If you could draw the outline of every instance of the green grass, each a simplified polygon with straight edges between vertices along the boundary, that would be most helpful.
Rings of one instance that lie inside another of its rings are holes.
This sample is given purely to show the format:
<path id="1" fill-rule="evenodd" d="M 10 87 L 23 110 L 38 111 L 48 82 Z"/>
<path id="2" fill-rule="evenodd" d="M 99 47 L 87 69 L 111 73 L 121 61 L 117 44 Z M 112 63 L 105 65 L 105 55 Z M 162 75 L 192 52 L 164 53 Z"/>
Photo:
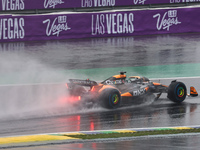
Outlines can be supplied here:
<path id="1" fill-rule="evenodd" d="M 103 134 L 105 133 L 99 134 L 95 134 L 79 135 L 65 135 L 67 136 L 76 138 L 85 139 L 95 139 L 112 138 L 129 137 L 147 136 L 150 135 L 166 135 L 175 134 L 192 133 L 196 133 L 200 132 L 200 131 L 199 127 L 198 129 L 186 129 L 178 130 L 174 129 L 166 130 L 161 130 L 145 131 L 132 132 L 124 133 L 111 133 Z"/>

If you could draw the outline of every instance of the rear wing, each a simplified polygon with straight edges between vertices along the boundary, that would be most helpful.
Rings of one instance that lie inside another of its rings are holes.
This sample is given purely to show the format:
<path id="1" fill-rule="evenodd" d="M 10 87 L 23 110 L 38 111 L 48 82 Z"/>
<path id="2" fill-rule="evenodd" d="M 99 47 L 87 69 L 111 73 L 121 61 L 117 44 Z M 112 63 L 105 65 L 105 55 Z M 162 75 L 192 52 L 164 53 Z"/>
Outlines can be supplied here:
<path id="1" fill-rule="evenodd" d="M 97 85 L 97 82 L 89 80 L 90 79 L 85 80 L 75 79 L 69 79 L 69 80 L 71 84 L 75 84 L 83 86 L 90 86 L 91 87 Z"/>

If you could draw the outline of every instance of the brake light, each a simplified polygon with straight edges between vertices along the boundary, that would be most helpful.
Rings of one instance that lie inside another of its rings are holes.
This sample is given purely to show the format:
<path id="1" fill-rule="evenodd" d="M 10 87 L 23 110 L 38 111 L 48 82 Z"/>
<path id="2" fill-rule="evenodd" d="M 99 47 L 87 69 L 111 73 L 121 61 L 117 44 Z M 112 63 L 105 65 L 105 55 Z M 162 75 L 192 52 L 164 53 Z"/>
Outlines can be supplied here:
<path id="1" fill-rule="evenodd" d="M 67 98 L 67 102 L 68 101 L 72 103 L 77 102 L 81 100 L 81 96 L 71 96 Z"/>
<path id="2" fill-rule="evenodd" d="M 81 96 L 72 96 L 70 99 L 73 101 L 80 101 L 81 100 Z"/>

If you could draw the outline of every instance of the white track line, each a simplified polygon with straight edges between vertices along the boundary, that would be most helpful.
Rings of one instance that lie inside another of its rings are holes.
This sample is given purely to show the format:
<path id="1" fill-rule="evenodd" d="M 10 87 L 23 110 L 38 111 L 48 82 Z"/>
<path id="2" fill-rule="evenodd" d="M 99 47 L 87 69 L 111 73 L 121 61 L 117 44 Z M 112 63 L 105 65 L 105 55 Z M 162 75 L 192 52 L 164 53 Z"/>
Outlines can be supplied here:
<path id="1" fill-rule="evenodd" d="M 163 78 L 152 78 L 149 80 L 163 80 L 176 79 L 195 79 L 200 78 L 200 76 L 196 76 L 192 77 L 177 77 Z"/>

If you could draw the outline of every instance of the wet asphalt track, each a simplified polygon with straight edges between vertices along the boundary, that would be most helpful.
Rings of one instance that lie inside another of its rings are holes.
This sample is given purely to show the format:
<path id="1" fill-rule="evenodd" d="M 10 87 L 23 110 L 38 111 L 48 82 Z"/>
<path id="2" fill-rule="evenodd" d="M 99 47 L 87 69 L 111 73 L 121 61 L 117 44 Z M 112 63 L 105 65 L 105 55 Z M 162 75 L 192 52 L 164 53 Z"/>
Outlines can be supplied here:
<path id="1" fill-rule="evenodd" d="M 127 128 L 136 128 L 157 127 L 180 126 L 184 126 L 199 125 L 200 123 L 199 115 L 200 111 L 200 101 L 199 97 L 191 98 L 186 99 L 184 103 L 180 104 L 176 104 L 166 99 L 166 93 L 157 101 L 150 100 L 142 105 L 133 106 L 122 108 L 115 110 L 108 110 L 100 107 L 88 108 L 84 108 L 80 109 L 67 104 L 66 101 L 60 100 L 60 95 L 55 96 L 52 91 L 55 89 L 59 89 L 66 88 L 62 85 L 47 85 L 46 87 L 43 85 L 35 85 L 34 88 L 31 86 L 27 86 L 3 87 L 4 92 L 1 92 L 1 97 L 5 97 L 5 90 L 11 92 L 11 93 L 7 95 L 7 99 L 11 99 L 14 100 L 12 96 L 12 92 L 22 93 L 29 93 L 33 91 L 35 92 L 35 101 L 33 97 L 28 99 L 22 95 L 16 98 L 14 104 L 16 106 L 8 106 L 11 102 L 6 105 L 1 105 L 1 112 L 0 133 L 1 136 L 23 135 L 45 133 L 66 132 L 77 131 L 100 130 L 116 129 Z M 44 101 L 40 100 L 41 89 L 45 89 L 46 93 L 52 93 L 52 96 L 48 95 L 51 100 L 57 99 L 52 105 L 47 103 L 51 103 L 50 99 L 46 102 L 46 106 Z M 181 79 L 187 86 L 191 84 L 191 85 L 195 86 L 198 91 L 200 91 L 200 86 L 198 83 L 199 78 L 195 78 L 193 79 Z M 161 80 L 162 83 L 169 83 L 171 80 Z M 12 113 L 8 114 L 13 110 L 13 115 Z M 27 100 L 27 103 L 23 102 Z M 34 107 L 31 105 L 37 105 Z M 7 118 L 3 117 L 7 115 Z M 4 112 L 4 115 L 1 113 Z M 29 106 L 31 109 L 30 111 Z"/>
<path id="2" fill-rule="evenodd" d="M 87 69 L 98 68 L 117 67 L 138 66 L 161 65 L 167 65 L 191 63 L 200 63 L 199 55 L 200 56 L 199 46 L 200 35 L 196 34 L 188 35 L 172 35 L 141 37 L 126 37 L 116 38 L 94 39 L 42 42 L 16 43 L 4 43 L 0 44 L 0 66 L 1 68 L 0 73 L 3 79 L 0 79 L 2 86 L 0 88 L 0 136 L 24 135 L 31 134 L 59 132 L 97 130 L 115 129 L 124 128 L 159 127 L 174 126 L 199 125 L 200 101 L 199 97 L 195 98 L 188 98 L 183 104 L 178 105 L 166 100 L 146 103 L 138 106 L 133 106 L 116 110 L 107 110 L 102 108 L 78 109 L 66 104 L 65 93 L 65 77 L 69 77 L 64 73 L 64 70 L 75 69 Z M 180 79 L 188 85 L 194 85 L 200 92 L 199 78 Z M 41 82 L 51 83 L 51 81 L 59 84 L 45 84 L 29 85 L 29 84 Z M 28 83 L 28 85 L 7 85 L 14 83 Z M 169 83 L 169 80 L 160 80 L 164 83 Z M 191 138 L 185 138 L 185 142 Z M 147 143 L 151 143 L 150 139 Z"/>

